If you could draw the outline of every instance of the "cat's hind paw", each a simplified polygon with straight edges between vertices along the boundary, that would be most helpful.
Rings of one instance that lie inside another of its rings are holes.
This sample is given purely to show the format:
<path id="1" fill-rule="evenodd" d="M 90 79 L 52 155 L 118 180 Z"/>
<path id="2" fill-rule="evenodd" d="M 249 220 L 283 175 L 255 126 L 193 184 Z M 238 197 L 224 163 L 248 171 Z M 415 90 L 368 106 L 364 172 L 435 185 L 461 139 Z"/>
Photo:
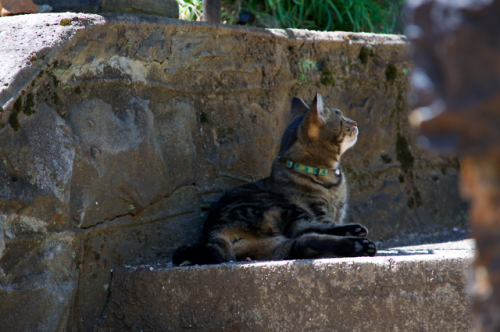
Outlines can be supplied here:
<path id="1" fill-rule="evenodd" d="M 349 238 L 353 241 L 354 251 L 354 255 L 352 256 L 375 256 L 377 252 L 377 249 L 375 244 L 371 241 L 364 238 Z"/>

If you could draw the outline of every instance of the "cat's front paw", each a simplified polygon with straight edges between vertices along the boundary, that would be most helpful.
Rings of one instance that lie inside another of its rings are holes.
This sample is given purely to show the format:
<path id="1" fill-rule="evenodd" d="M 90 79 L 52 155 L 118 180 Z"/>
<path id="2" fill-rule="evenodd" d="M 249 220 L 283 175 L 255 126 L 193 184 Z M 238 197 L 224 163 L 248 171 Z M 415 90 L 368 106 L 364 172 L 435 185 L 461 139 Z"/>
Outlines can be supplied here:
<path id="1" fill-rule="evenodd" d="M 363 226 L 359 224 L 348 224 L 343 226 L 344 229 L 345 227 L 345 236 L 361 237 L 365 238 L 368 234 L 368 229 Z"/>
<path id="2" fill-rule="evenodd" d="M 377 249 L 375 243 L 367 239 L 363 238 L 350 238 L 350 239 L 353 243 L 353 247 L 354 255 L 352 256 L 375 256 L 377 252 Z"/>

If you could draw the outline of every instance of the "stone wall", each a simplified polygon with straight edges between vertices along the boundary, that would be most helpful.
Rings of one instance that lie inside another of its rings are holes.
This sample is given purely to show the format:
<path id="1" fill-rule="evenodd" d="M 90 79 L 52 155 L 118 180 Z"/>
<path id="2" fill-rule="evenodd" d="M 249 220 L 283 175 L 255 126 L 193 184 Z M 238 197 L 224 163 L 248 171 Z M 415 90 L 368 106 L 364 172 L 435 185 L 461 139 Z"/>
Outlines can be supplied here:
<path id="1" fill-rule="evenodd" d="M 0 23 L 3 36 L 0 55 L 5 61 L 0 68 L 0 251 L 0 316 L 2 326 L 18 331 L 91 331 L 107 304 L 112 269 L 118 266 L 166 262 L 177 245 L 196 242 L 208 207 L 228 189 L 267 176 L 279 145 L 281 134 L 287 124 L 291 99 L 295 96 L 311 101 L 316 92 L 322 94 L 326 105 L 339 108 L 360 125 L 359 143 L 343 158 L 343 167 L 352 186 L 348 220 L 366 224 L 374 241 L 383 241 L 401 233 L 434 232 L 462 225 L 465 208 L 457 193 L 458 160 L 419 150 L 408 128 L 408 45 L 403 36 L 257 29 L 187 22 L 147 16 L 104 16 L 66 13 L 4 18 Z"/>
<path id="2" fill-rule="evenodd" d="M 34 3 L 38 5 L 50 5 L 52 9 L 51 12 L 66 12 L 105 13 L 136 14 L 142 14 L 162 16 L 172 18 L 179 18 L 179 6 L 176 0 L 33 0 Z"/>

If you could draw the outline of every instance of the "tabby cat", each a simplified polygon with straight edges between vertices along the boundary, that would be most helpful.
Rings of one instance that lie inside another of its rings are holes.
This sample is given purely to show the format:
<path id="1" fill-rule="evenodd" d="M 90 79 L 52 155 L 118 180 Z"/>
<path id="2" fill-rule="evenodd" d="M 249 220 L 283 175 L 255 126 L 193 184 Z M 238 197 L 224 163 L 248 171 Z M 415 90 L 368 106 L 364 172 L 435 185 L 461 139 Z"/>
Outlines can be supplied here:
<path id="1" fill-rule="evenodd" d="M 291 120 L 284 133 L 278 157 L 273 163 L 271 175 L 259 181 L 238 187 L 228 192 L 213 206 L 204 223 L 202 243 L 192 246 L 184 246 L 177 249 L 173 257 L 174 265 L 213 264 L 231 261 L 251 260 L 273 260 L 330 257 L 374 256 L 377 250 L 375 244 L 366 238 L 368 230 L 360 224 L 342 224 L 347 204 L 347 189 L 346 180 L 339 166 L 340 156 L 356 143 L 359 131 L 356 122 L 345 117 L 340 110 L 323 106 L 321 96 L 317 95 L 310 108 L 301 99 L 293 98 Z"/>

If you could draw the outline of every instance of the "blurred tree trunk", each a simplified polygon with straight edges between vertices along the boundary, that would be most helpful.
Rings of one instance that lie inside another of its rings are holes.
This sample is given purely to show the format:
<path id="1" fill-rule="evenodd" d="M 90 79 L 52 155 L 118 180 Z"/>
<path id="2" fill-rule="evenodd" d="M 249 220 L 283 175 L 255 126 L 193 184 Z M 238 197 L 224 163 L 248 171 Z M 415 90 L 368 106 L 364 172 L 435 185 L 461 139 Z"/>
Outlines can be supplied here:
<path id="1" fill-rule="evenodd" d="M 477 244 L 477 254 L 474 264 L 474 276 L 471 280 L 477 331 L 500 331 L 500 45 L 500 0 L 426 1 L 409 0 L 407 4 L 409 11 L 409 23 L 406 30 L 413 47 L 413 58 L 415 66 L 411 76 L 415 109 L 410 116 L 410 122 L 419 129 L 421 145 L 435 150 L 456 153 L 462 157 L 461 193 L 471 201 L 469 214 L 473 236 Z"/>
<path id="2" fill-rule="evenodd" d="M 203 18 L 205 22 L 220 23 L 221 23 L 221 11 L 222 9 L 221 4 L 221 0 L 203 0 Z"/>

